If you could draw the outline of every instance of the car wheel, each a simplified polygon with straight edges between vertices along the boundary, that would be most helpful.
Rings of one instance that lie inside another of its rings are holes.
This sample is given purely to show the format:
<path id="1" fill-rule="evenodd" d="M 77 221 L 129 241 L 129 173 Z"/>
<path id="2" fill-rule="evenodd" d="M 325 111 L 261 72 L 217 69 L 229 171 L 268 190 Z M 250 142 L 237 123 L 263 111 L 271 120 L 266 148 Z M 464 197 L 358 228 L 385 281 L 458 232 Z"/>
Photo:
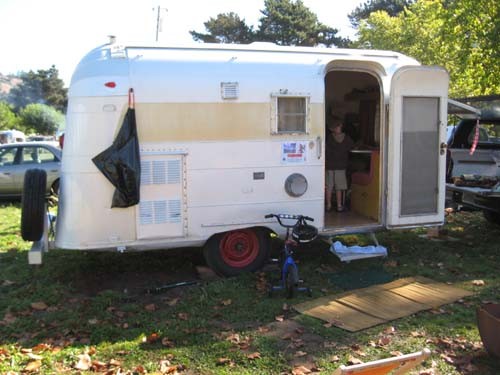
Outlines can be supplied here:
<path id="1" fill-rule="evenodd" d="M 500 213 L 487 210 L 483 210 L 483 215 L 486 220 L 490 222 L 495 224 L 500 225 Z"/>
<path id="2" fill-rule="evenodd" d="M 47 175 L 45 171 L 40 169 L 31 169 L 26 171 L 22 195 L 21 210 L 21 232 L 22 238 L 26 241 L 36 241 L 40 240 L 43 234 L 44 227 L 45 207 L 45 196 L 47 179 Z"/>
<path id="3" fill-rule="evenodd" d="M 270 245 L 270 237 L 266 231 L 258 228 L 231 231 L 214 235 L 204 246 L 204 254 L 207 264 L 211 268 L 218 274 L 224 276 L 234 276 L 246 272 L 251 272 L 255 271 L 263 266 L 269 257 Z"/>

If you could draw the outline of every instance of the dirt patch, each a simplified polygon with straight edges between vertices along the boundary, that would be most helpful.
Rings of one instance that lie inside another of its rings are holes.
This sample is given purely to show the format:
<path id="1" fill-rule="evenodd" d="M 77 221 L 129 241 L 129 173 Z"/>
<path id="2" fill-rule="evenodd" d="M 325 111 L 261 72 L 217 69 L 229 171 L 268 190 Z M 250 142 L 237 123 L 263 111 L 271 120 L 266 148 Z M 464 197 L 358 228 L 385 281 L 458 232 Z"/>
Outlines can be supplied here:
<path id="1" fill-rule="evenodd" d="M 258 329 L 261 336 L 275 338 L 279 349 L 285 356 L 292 367 L 298 367 L 302 366 L 310 370 L 317 368 L 315 353 L 323 352 L 324 348 L 325 338 L 311 332 L 292 318 L 274 322 Z"/>

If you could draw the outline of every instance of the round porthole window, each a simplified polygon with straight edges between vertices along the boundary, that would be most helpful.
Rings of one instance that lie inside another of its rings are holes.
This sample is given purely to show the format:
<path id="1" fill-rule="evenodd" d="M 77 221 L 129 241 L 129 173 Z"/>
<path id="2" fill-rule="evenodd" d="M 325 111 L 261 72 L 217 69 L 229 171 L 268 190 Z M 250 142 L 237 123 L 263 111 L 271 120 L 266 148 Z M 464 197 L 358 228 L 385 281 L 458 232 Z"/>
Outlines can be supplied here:
<path id="1" fill-rule="evenodd" d="M 293 197 L 299 197 L 303 195 L 307 191 L 308 185 L 307 179 L 303 175 L 298 173 L 294 173 L 287 178 L 285 182 L 285 190 L 287 194 Z"/>

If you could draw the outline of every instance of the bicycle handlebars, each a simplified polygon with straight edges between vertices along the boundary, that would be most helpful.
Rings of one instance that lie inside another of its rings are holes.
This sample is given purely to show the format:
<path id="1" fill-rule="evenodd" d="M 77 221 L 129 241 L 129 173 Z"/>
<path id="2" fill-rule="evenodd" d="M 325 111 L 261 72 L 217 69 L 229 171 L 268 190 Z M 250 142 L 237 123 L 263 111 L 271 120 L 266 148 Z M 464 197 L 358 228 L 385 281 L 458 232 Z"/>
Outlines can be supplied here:
<path id="1" fill-rule="evenodd" d="M 288 228 L 293 228 L 299 222 L 303 220 L 308 221 L 314 221 L 314 219 L 310 217 L 302 215 L 281 214 L 268 214 L 264 216 L 266 217 L 264 218 L 270 218 L 275 217 L 280 225 L 283 227 Z M 296 224 L 290 225 L 284 224 L 281 220 L 281 219 L 292 220 L 296 220 Z"/>

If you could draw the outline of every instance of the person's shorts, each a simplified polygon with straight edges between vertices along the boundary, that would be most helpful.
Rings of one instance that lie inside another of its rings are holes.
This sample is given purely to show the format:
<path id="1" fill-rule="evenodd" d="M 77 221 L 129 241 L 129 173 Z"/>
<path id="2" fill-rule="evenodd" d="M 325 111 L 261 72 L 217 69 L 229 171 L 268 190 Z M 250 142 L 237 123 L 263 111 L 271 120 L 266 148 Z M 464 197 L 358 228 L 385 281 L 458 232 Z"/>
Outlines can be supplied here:
<path id="1" fill-rule="evenodd" d="M 348 186 L 347 185 L 346 171 L 344 170 L 327 170 L 326 173 L 326 177 L 327 189 L 328 191 L 339 190 L 347 190 Z"/>

